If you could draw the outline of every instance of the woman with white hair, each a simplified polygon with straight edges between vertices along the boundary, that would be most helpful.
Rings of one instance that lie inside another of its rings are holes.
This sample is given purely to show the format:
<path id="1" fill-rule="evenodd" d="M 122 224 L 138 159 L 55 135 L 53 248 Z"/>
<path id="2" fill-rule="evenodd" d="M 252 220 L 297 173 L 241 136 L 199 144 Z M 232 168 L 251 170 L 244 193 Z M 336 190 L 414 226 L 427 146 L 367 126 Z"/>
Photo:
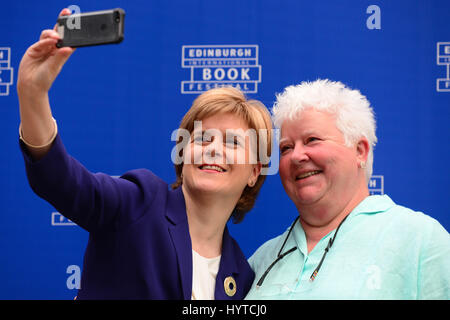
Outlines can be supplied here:
<path id="1" fill-rule="evenodd" d="M 272 111 L 275 126 L 281 128 L 280 149 L 280 176 L 285 190 L 295 205 L 299 214 L 286 232 L 262 245 L 248 261 L 255 272 L 255 281 L 246 299 L 450 299 L 450 235 L 434 218 L 396 204 L 386 195 L 369 195 L 368 182 L 372 174 L 373 150 L 376 142 L 374 114 L 367 99 L 357 90 L 351 90 L 342 83 L 325 80 L 318 80 L 288 87 L 278 96 Z"/>

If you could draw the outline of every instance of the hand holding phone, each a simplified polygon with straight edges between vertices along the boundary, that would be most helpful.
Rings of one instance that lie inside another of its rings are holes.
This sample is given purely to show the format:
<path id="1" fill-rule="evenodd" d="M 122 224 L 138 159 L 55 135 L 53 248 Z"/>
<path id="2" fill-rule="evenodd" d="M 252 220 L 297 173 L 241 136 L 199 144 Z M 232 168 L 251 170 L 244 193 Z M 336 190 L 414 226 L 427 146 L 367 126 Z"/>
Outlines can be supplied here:
<path id="1" fill-rule="evenodd" d="M 117 8 L 115 9 L 107 10 L 60 16 L 57 21 L 57 31 L 61 39 L 56 46 L 60 48 L 63 47 L 74 47 L 72 48 L 87 46 L 99 45 L 115 43 L 120 43 L 124 38 L 124 25 L 125 13 L 123 9 Z"/>

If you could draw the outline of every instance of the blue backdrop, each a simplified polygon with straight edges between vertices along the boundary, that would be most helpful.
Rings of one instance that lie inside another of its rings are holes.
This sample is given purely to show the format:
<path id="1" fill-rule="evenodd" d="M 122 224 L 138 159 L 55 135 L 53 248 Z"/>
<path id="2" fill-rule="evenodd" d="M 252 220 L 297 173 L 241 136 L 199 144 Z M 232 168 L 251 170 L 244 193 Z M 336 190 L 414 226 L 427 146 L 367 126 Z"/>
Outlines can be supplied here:
<path id="1" fill-rule="evenodd" d="M 32 193 L 27 181 L 18 144 L 19 111 L 15 86 L 20 59 L 28 46 L 37 41 L 42 29 L 52 28 L 61 8 L 76 4 L 82 12 L 120 7 L 126 11 L 125 39 L 121 44 L 77 49 L 50 90 L 50 100 L 66 149 L 92 171 L 119 175 L 131 169 L 147 167 L 169 183 L 176 178 L 170 156 L 174 143 L 169 139 L 199 91 L 225 81 L 246 90 L 249 96 L 261 100 L 270 108 L 277 93 L 290 84 L 322 78 L 342 81 L 367 96 L 376 112 L 378 144 L 375 150 L 374 177 L 370 183 L 371 193 L 386 193 L 398 203 L 429 214 L 450 231 L 449 203 L 450 79 L 450 2 L 446 0 L 370 1 L 319 1 L 231 0 L 91 1 L 79 0 L 75 3 L 60 1 L 2 1 L 0 8 L 0 117 L 1 124 L 0 243 L 0 299 L 72 299 L 76 294 L 88 233 L 61 216 L 48 204 Z M 230 232 L 237 239 L 246 255 L 250 256 L 259 245 L 284 231 L 297 214 L 296 209 L 285 194 L 277 174 L 268 177 L 254 209 L 240 225 L 230 225 Z M 237 56 L 225 55 L 233 49 Z M 203 56 L 209 49 L 213 56 Z"/>

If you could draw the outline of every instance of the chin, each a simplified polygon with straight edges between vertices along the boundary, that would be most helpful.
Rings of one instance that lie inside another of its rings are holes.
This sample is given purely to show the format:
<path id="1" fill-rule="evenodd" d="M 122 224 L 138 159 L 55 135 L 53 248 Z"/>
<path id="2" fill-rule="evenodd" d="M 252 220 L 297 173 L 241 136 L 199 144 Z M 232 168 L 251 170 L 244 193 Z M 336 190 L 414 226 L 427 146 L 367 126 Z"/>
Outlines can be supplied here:
<path id="1" fill-rule="evenodd" d="M 294 203 L 298 205 L 311 205 L 319 201 L 322 197 L 322 193 L 318 192 L 317 190 L 315 191 L 311 190 L 307 191 L 306 190 L 298 191 L 294 192 L 291 198 Z"/>
<path id="2" fill-rule="evenodd" d="M 195 187 L 193 188 L 195 192 L 210 193 L 218 193 L 223 192 L 223 185 L 218 184 L 217 182 L 211 181 L 207 181 L 203 182 L 199 182 L 193 186 Z"/>

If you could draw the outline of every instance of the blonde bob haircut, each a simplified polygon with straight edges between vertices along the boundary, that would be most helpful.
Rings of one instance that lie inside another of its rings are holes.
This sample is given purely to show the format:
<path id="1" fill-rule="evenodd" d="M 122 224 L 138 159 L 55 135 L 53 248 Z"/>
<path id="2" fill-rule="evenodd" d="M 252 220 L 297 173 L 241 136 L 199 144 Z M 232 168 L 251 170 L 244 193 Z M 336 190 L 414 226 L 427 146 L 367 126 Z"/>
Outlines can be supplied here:
<path id="1" fill-rule="evenodd" d="M 266 135 L 257 134 L 257 150 L 263 150 L 267 153 L 258 152 L 257 161 L 261 163 L 263 168 L 268 166 L 268 160 L 271 156 L 272 136 L 272 127 L 271 116 L 267 109 L 260 101 L 254 100 L 248 100 L 244 94 L 238 89 L 231 87 L 222 87 L 209 90 L 203 93 L 195 99 L 191 107 L 182 120 L 179 128 L 184 129 L 192 134 L 194 127 L 194 121 L 199 121 L 213 115 L 230 113 L 236 115 L 244 120 L 250 129 L 254 129 L 258 134 L 261 129 L 267 133 Z M 232 213 L 231 217 L 234 223 L 238 223 L 242 221 L 246 213 L 252 209 L 256 200 L 258 194 L 265 180 L 265 175 L 260 174 L 254 186 L 252 187 L 246 186 Z M 182 185 L 182 175 L 183 163 L 175 164 L 176 180 L 171 186 L 174 190 Z M 182 155 L 183 150 L 177 149 L 178 154 Z M 182 137 L 178 136 L 177 141 L 177 146 Z M 268 157 L 261 160 L 261 156 Z"/>

